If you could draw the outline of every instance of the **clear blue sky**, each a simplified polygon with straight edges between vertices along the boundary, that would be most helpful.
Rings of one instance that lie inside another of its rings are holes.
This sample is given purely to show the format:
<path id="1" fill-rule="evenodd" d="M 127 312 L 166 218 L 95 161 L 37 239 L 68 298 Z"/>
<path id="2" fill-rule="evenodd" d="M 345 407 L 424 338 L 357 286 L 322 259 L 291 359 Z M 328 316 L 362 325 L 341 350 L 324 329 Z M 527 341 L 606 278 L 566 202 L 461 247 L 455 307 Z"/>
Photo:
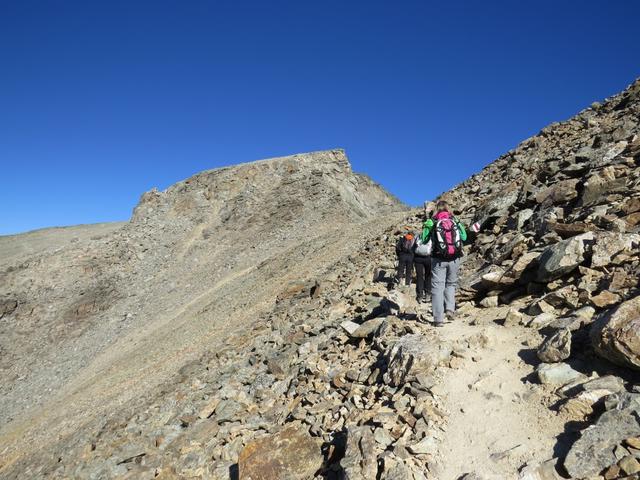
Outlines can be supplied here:
<path id="1" fill-rule="evenodd" d="M 48 226 L 126 220 L 142 192 L 156 186 L 162 189 L 201 170 L 263 158 L 337 147 L 345 148 L 356 171 L 366 173 L 409 204 L 418 204 L 458 183 L 550 122 L 566 119 L 592 103 L 620 91 L 640 75 L 640 1 L 566 1 L 356 1 L 334 0 L 310 1 L 141 1 L 1 0 L 0 11 L 0 235 Z"/>

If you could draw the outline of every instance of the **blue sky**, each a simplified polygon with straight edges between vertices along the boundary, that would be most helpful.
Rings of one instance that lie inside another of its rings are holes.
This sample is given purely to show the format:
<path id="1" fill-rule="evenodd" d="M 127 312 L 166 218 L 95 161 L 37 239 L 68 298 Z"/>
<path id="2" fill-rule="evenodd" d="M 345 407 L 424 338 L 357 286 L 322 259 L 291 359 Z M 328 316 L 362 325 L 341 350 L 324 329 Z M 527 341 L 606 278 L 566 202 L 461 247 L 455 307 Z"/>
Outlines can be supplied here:
<path id="1" fill-rule="evenodd" d="M 162 189 L 201 170 L 263 158 L 337 147 L 345 148 L 356 171 L 366 173 L 408 204 L 419 204 L 458 183 L 549 123 L 568 118 L 593 102 L 619 92 L 640 75 L 640 38 L 637 34 L 640 2 L 630 1 L 369 1 L 139 1 L 5 0 L 0 3 L 0 235 L 43 227 L 128 219 L 141 193 L 155 186 Z"/>

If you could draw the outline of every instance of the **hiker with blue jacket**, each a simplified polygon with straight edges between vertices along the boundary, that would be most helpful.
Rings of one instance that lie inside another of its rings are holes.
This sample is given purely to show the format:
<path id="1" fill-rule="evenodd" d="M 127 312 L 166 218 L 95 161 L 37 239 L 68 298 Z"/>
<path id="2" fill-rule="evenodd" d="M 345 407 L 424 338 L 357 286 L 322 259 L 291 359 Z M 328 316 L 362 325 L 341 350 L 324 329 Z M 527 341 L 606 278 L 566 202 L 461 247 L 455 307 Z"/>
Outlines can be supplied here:
<path id="1" fill-rule="evenodd" d="M 467 239 L 467 233 L 463 225 L 453 215 L 447 202 L 442 200 L 437 203 L 435 215 L 424 222 L 421 238 L 422 243 L 432 242 L 431 255 L 431 286 L 432 308 L 435 326 L 442 326 L 446 316 L 447 320 L 453 320 L 455 313 L 455 296 L 458 279 L 460 260 L 463 254 L 463 244 Z"/>

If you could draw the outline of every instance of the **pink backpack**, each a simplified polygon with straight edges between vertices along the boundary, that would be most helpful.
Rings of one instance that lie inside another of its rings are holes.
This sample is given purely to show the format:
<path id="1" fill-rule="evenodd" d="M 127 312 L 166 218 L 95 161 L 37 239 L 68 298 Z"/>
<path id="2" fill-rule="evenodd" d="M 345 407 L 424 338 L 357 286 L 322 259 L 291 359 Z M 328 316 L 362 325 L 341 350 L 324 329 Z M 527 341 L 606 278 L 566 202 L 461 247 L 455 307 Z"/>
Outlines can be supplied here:
<path id="1" fill-rule="evenodd" d="M 433 242 L 433 256 L 446 259 L 453 259 L 462 255 L 462 242 L 459 230 L 455 222 L 453 216 L 448 212 L 444 211 L 434 215 Z"/>

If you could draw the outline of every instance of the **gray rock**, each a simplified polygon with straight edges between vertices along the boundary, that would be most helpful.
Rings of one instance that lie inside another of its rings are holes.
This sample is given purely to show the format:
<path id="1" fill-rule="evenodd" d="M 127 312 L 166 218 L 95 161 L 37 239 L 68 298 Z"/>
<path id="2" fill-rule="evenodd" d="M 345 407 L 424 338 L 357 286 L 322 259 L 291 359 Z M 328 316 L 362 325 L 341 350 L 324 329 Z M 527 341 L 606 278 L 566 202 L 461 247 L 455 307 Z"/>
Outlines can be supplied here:
<path id="1" fill-rule="evenodd" d="M 380 326 L 384 322 L 384 318 L 373 318 L 375 319 L 368 320 L 361 324 L 357 329 L 353 331 L 350 335 L 355 338 L 365 338 L 373 334 Z"/>
<path id="2" fill-rule="evenodd" d="M 622 252 L 636 251 L 640 242 L 640 235 L 635 234 L 608 232 L 599 232 L 596 238 L 596 242 L 593 247 L 593 251 L 591 264 L 593 268 L 602 267 L 610 265 L 613 257 Z"/>
<path id="3" fill-rule="evenodd" d="M 490 297 L 485 297 L 480 303 L 481 306 L 486 308 L 497 307 L 498 305 L 498 296 L 488 296 Z"/>
<path id="4" fill-rule="evenodd" d="M 321 448 L 321 439 L 311 437 L 305 427 L 299 424 L 290 426 L 278 433 L 257 439 L 249 443 L 240 453 L 238 460 L 239 478 L 255 480 L 269 480 L 274 479 L 301 480 L 313 478 L 322 465 L 323 459 Z"/>
<path id="5" fill-rule="evenodd" d="M 532 209 L 524 209 L 516 212 L 514 216 L 510 217 L 509 227 L 517 230 L 521 230 L 527 221 L 532 217 L 534 213 Z"/>
<path id="6" fill-rule="evenodd" d="M 549 323 L 547 327 L 557 330 L 565 328 L 573 332 L 590 323 L 595 312 L 594 308 L 590 306 L 585 306 L 573 312 L 570 316 L 558 318 Z"/>
<path id="7" fill-rule="evenodd" d="M 376 442 L 371 428 L 367 426 L 355 427 L 356 426 L 347 428 L 347 442 L 344 456 L 340 463 L 344 473 L 345 480 L 356 480 L 368 478 L 376 478 L 378 469 L 377 465 Z"/>
<path id="8" fill-rule="evenodd" d="M 345 320 L 339 325 L 350 335 L 352 335 L 360 326 L 361 325 L 357 323 L 350 320 Z"/>
<path id="9" fill-rule="evenodd" d="M 388 432 L 386 428 L 377 428 L 374 433 L 374 438 L 384 449 L 395 441 L 395 440 Z"/>
<path id="10" fill-rule="evenodd" d="M 636 396 L 624 402 L 619 402 L 616 408 L 606 411 L 602 414 L 595 424 L 584 430 L 581 436 L 573 445 L 564 461 L 565 468 L 572 478 L 582 478 L 595 476 L 611 465 L 615 464 L 618 460 L 613 450 L 627 438 L 640 436 L 640 401 Z"/>
<path id="11" fill-rule="evenodd" d="M 541 329 L 555 321 L 556 317 L 553 313 L 545 312 L 535 316 L 529 323 L 528 326 L 533 327 L 531 328 Z"/>
<path id="12" fill-rule="evenodd" d="M 580 379 L 586 378 L 585 375 L 571 368 L 568 364 L 562 363 L 543 364 L 537 367 L 536 372 L 541 383 L 545 384 L 562 386 Z"/>
<path id="13" fill-rule="evenodd" d="M 395 386 L 399 386 L 407 382 L 415 380 L 418 375 L 431 372 L 440 365 L 449 361 L 451 354 L 451 348 L 442 344 L 435 344 L 426 337 L 419 334 L 410 334 L 402 337 L 390 348 L 385 352 L 385 356 L 388 367 L 387 371 L 384 375 L 384 380 L 388 385 Z"/>
<path id="14" fill-rule="evenodd" d="M 420 441 L 407 447 L 410 452 L 414 454 L 434 454 L 437 450 L 437 443 L 435 438 L 430 436 L 426 436 Z"/>
<path id="15" fill-rule="evenodd" d="M 575 179 L 566 180 L 560 181 L 542 190 L 536 194 L 535 198 L 538 203 L 550 205 L 553 204 L 565 204 L 578 196 L 578 193 L 576 187 L 579 181 Z"/>
<path id="16" fill-rule="evenodd" d="M 514 326 L 522 324 L 524 321 L 524 315 L 515 308 L 510 308 L 505 318 L 504 322 L 504 326 L 508 327 L 509 326 Z"/>
<path id="17" fill-rule="evenodd" d="M 591 332 L 591 339 L 597 354 L 617 364 L 640 370 L 640 295 L 623 303 L 603 316 L 593 324 Z"/>
<path id="18" fill-rule="evenodd" d="M 216 406 L 213 418 L 220 424 L 226 422 L 233 420 L 242 410 L 242 406 L 238 402 L 231 400 L 223 400 Z"/>
<path id="19" fill-rule="evenodd" d="M 574 270 L 584 261 L 585 249 L 585 242 L 593 242 L 594 236 L 592 231 L 566 240 L 561 241 L 547 248 L 539 257 L 539 264 L 536 277 L 539 282 L 548 282 L 567 274 Z"/>
<path id="20" fill-rule="evenodd" d="M 605 376 L 591 380 L 586 382 L 581 385 L 582 390 L 586 391 L 599 390 L 601 389 L 611 391 L 609 392 L 616 393 L 623 392 L 625 389 L 623 380 L 619 377 L 612 375 L 605 375 Z"/>
<path id="21" fill-rule="evenodd" d="M 571 347 L 571 332 L 567 329 L 562 329 L 547 338 L 540 347 L 537 352 L 537 356 L 542 362 L 549 363 L 560 362 L 569 358 Z"/>

